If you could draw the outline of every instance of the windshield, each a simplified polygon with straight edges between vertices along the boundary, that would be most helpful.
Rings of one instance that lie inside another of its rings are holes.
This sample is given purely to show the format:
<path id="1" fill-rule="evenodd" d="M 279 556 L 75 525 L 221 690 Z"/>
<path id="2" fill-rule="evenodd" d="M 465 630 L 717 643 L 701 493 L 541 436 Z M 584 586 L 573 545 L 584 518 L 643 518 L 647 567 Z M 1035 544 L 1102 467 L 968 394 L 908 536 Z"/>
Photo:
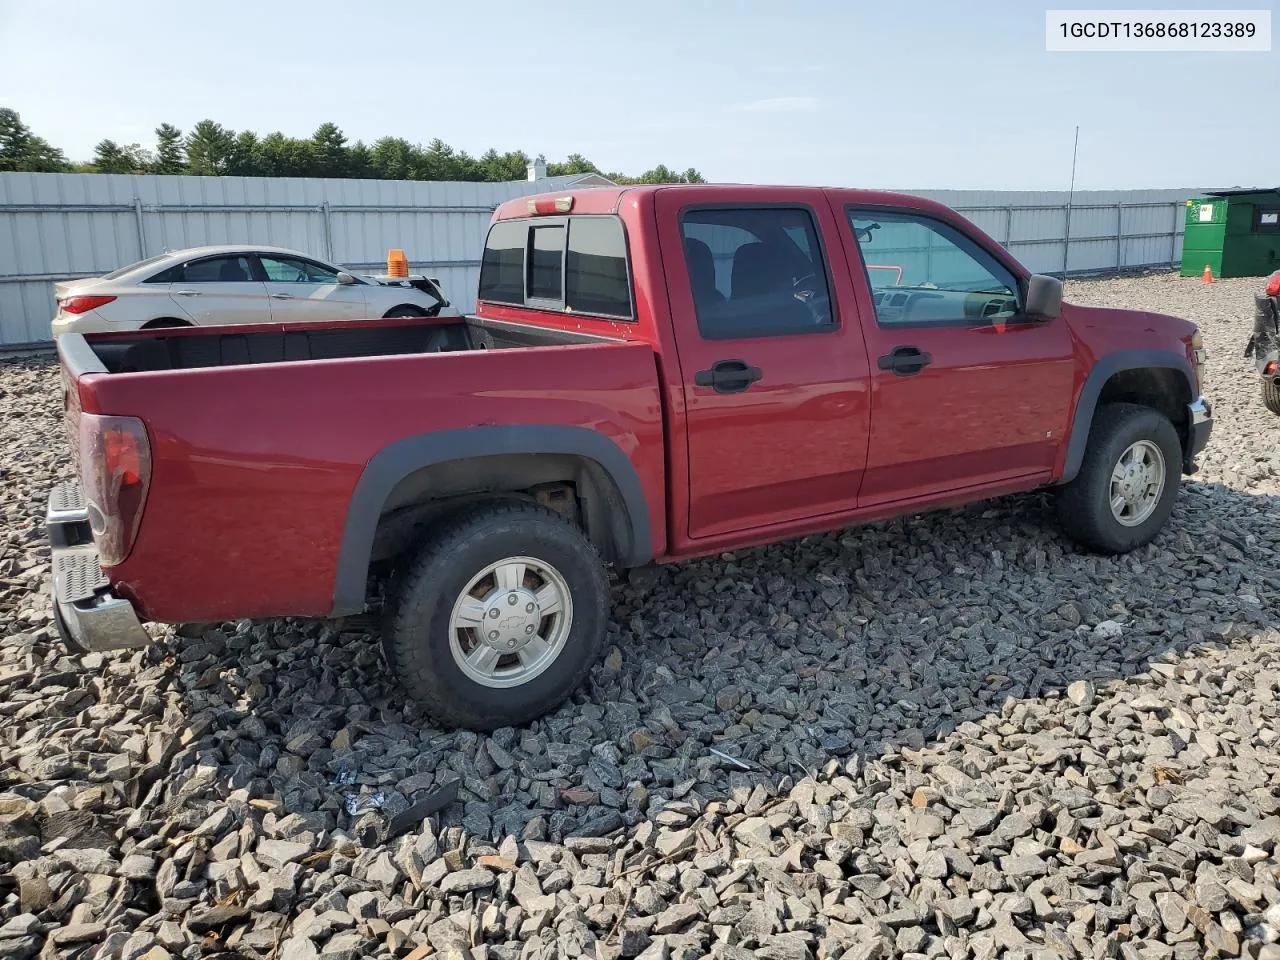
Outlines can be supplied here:
<path id="1" fill-rule="evenodd" d="M 150 257 L 120 268 L 110 273 L 104 275 L 102 279 L 111 280 L 118 278 L 133 271 L 154 263 L 156 263 L 167 258 L 169 254 L 162 254 L 156 256 Z"/>

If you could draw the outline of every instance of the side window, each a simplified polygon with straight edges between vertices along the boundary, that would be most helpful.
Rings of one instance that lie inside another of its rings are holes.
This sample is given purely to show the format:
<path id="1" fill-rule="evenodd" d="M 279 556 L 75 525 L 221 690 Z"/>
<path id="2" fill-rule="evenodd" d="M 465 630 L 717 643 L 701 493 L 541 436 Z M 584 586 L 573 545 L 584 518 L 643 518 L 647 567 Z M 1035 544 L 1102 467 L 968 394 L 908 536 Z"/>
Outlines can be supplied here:
<path id="1" fill-rule="evenodd" d="M 479 284 L 478 299 L 492 302 L 522 305 L 524 301 L 524 257 L 528 228 L 527 221 L 499 221 L 492 226 L 487 237 L 483 254 Z"/>
<path id="2" fill-rule="evenodd" d="M 565 275 L 565 300 L 567 309 L 576 312 L 628 319 L 632 316 L 630 289 L 627 270 L 627 250 L 621 222 L 614 217 L 583 217 L 570 219 Z"/>
<path id="3" fill-rule="evenodd" d="M 563 225 L 533 226 L 530 231 L 527 288 L 528 299 L 559 301 L 563 300 L 563 258 L 565 229 Z"/>
<path id="4" fill-rule="evenodd" d="M 1017 279 L 981 246 L 950 225 L 921 215 L 904 212 L 848 209 L 849 222 L 857 240 L 872 291 L 878 323 L 883 326 L 937 324 L 975 325 L 1010 320 L 1019 311 Z"/>
<path id="5" fill-rule="evenodd" d="M 819 332 L 835 329 L 827 272 L 812 214 L 804 208 L 767 207 L 694 209 L 685 212 L 681 224 L 684 249 L 700 334 L 708 340 Z"/>
<path id="6" fill-rule="evenodd" d="M 337 272 L 312 262 L 294 258 L 262 255 L 258 255 L 266 275 L 266 279 L 270 282 L 310 283 L 321 284 L 337 282 Z"/>
<path id="7" fill-rule="evenodd" d="M 183 271 L 183 264 L 177 264 L 161 271 L 144 280 L 144 283 L 166 284 L 176 282 L 181 278 Z"/>
<path id="8" fill-rule="evenodd" d="M 114 280 L 167 258 L 169 254 L 160 254 L 155 256 L 135 262 L 103 275 L 102 280 Z M 155 278 L 148 278 L 142 282 L 153 282 Z"/>
<path id="9" fill-rule="evenodd" d="M 249 259 L 246 255 L 213 257 L 184 263 L 170 271 L 173 275 L 171 282 L 185 283 L 252 282 L 254 278 Z"/>

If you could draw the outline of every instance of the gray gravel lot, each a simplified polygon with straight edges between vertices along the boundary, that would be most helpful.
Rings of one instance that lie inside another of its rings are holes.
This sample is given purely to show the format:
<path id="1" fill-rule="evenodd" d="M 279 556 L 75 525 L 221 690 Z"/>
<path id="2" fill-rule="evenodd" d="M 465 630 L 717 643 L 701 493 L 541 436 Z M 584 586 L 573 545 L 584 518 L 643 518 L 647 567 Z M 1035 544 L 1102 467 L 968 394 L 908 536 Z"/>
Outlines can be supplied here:
<path id="1" fill-rule="evenodd" d="M 1058 534 L 1047 494 L 1015 497 L 665 569 L 650 583 L 617 587 L 610 652 L 572 702 L 532 727 L 481 736 L 432 730 L 395 687 L 365 626 L 291 621 L 233 623 L 144 651 L 72 658 L 60 651 L 50 619 L 42 513 L 50 480 L 68 474 L 54 365 L 30 360 L 0 364 L 0 504 L 5 515 L 0 567 L 0 957 L 339 959 L 375 956 L 665 958 L 964 957 L 1280 958 L 1280 421 L 1262 408 L 1253 371 L 1241 357 L 1258 281 L 1200 282 L 1162 275 L 1069 284 L 1068 299 L 1179 313 L 1201 324 L 1208 347 L 1215 436 L 1157 543 L 1120 559 L 1085 555 Z M 458 779 L 457 802 L 389 839 L 389 818 Z"/>

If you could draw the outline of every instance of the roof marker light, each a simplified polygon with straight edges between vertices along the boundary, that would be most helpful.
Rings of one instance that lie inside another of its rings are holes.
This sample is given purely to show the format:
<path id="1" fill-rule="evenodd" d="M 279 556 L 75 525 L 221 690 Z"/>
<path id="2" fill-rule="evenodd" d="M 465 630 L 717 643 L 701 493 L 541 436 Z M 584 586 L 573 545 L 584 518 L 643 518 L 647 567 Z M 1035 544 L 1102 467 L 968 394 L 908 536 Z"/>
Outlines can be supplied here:
<path id="1" fill-rule="evenodd" d="M 559 213 L 567 215 L 572 209 L 575 200 L 572 196 L 556 198 L 529 198 L 527 205 L 530 215 L 547 215 Z"/>

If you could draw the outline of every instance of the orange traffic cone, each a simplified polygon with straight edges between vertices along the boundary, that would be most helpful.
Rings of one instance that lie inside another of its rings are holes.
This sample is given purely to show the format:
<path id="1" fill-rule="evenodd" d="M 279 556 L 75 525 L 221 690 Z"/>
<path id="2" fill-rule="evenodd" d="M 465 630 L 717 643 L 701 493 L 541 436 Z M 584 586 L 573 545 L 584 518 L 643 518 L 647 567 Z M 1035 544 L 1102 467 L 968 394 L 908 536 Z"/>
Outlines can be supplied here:
<path id="1" fill-rule="evenodd" d="M 1202 278 L 1202 284 L 1212 284 L 1214 281 L 1211 268 L 1209 264 L 1206 264 L 1204 270 Z"/>

